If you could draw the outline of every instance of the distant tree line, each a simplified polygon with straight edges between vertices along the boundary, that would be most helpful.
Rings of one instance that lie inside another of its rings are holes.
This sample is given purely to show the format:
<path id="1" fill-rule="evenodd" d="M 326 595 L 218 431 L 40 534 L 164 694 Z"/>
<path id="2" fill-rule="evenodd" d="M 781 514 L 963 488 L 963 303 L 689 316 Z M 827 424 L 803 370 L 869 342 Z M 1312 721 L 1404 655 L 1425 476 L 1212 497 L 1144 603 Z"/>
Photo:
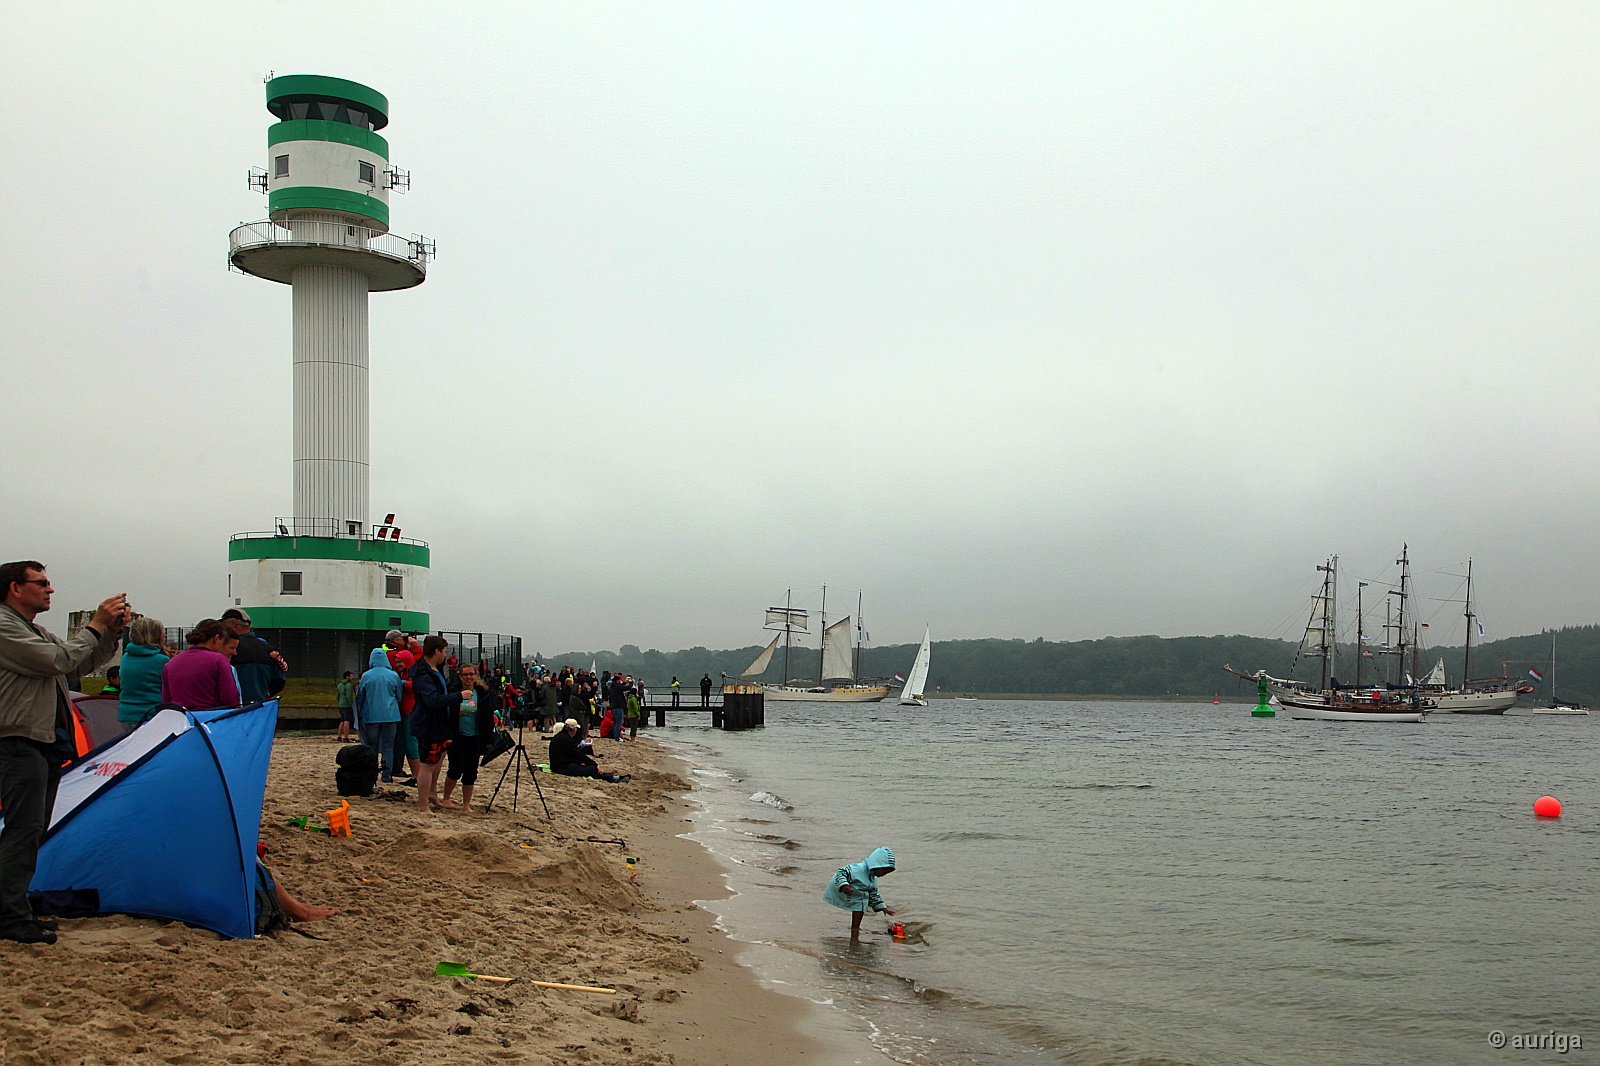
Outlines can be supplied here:
<path id="1" fill-rule="evenodd" d="M 1237 635 L 1165 638 L 1153 636 L 1112 637 L 1069 642 L 1011 639 L 936 641 L 932 648 L 929 691 L 1139 696 L 1245 695 L 1249 685 L 1222 672 L 1224 662 L 1249 673 L 1261 668 L 1276 676 L 1289 676 L 1298 648 L 1294 642 Z M 689 688 L 706 672 L 719 682 L 722 673 L 737 675 L 751 664 L 763 645 L 717 651 L 700 646 L 668 653 L 626 644 L 616 651 L 576 651 L 531 658 L 551 666 L 589 666 L 640 677 L 653 687 L 664 688 L 675 675 Z M 1561 697 L 1589 703 L 1600 697 L 1600 625 L 1560 629 L 1557 640 L 1557 681 Z M 1548 697 L 1549 632 L 1487 642 L 1472 649 L 1472 677 L 1498 676 L 1506 660 L 1511 676 L 1525 676 L 1532 665 L 1548 678 L 1537 687 L 1536 698 Z M 906 674 L 915 658 L 918 644 L 870 647 L 862 650 L 861 674 L 872 678 Z M 1426 649 L 1416 657 L 1418 673 L 1426 674 L 1441 657 L 1452 684 L 1461 679 L 1462 646 Z M 796 648 L 790 650 L 788 678 L 815 678 L 820 660 L 816 648 Z M 1391 676 L 1393 660 L 1377 654 L 1363 663 L 1363 682 Z M 1341 647 L 1338 674 L 1342 683 L 1355 681 L 1355 648 Z M 783 677 L 781 647 L 762 680 L 774 682 Z M 1294 675 L 1315 680 L 1317 663 L 1302 661 Z"/>

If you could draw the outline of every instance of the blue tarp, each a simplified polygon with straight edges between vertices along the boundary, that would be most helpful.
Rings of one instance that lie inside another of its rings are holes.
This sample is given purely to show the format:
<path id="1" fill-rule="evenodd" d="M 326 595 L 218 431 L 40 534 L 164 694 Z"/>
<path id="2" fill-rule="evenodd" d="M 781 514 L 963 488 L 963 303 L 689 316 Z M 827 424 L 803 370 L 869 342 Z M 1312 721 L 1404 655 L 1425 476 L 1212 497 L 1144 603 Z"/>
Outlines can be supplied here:
<path id="1" fill-rule="evenodd" d="M 277 700 L 249 707 L 190 712 L 165 711 L 121 740 L 84 757 L 68 767 L 31 886 L 31 890 L 98 889 L 102 911 L 175 919 L 240 939 L 255 936 L 254 898 L 258 832 L 277 713 Z"/>

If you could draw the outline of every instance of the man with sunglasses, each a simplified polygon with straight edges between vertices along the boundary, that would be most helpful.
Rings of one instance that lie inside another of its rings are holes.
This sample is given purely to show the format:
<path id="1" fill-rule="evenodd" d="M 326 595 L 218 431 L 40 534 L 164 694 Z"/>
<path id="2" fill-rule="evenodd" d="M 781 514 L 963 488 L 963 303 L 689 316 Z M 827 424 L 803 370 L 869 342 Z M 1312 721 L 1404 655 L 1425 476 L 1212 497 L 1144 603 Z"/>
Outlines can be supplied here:
<path id="1" fill-rule="evenodd" d="M 0 939 L 29 944 L 56 942 L 55 924 L 36 922 L 26 897 L 64 762 L 76 756 L 66 676 L 92 672 L 116 658 L 120 634 L 130 613 L 123 593 L 104 600 L 83 630 L 67 641 L 34 624 L 36 616 L 50 609 L 53 590 L 42 563 L 30 560 L 0 564 L 0 721 L 0 802 L 5 821 L 0 833 Z"/>

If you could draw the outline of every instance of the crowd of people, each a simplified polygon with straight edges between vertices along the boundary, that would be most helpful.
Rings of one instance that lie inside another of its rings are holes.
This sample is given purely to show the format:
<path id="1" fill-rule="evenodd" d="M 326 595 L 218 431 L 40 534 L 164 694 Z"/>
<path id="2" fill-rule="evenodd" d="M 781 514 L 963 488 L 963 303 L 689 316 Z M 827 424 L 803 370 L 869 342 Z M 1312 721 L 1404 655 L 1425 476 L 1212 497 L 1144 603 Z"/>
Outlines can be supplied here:
<path id="1" fill-rule="evenodd" d="M 495 748 L 496 737 L 514 727 L 551 731 L 549 772 L 619 782 L 628 777 L 599 770 L 590 733 L 622 742 L 625 729 L 634 740 L 643 715 L 644 685 L 632 677 L 565 668 L 552 672 L 535 664 L 519 687 L 501 664 L 461 663 L 452 656 L 447 641 L 433 634 L 420 638 L 392 629 L 369 655 L 368 667 L 358 680 L 348 675 L 338 686 L 341 740 L 352 730 L 379 756 L 379 775 L 383 784 L 417 787 L 416 805 L 423 811 L 471 809 L 478 772 L 487 758 L 510 746 L 509 738 Z"/>

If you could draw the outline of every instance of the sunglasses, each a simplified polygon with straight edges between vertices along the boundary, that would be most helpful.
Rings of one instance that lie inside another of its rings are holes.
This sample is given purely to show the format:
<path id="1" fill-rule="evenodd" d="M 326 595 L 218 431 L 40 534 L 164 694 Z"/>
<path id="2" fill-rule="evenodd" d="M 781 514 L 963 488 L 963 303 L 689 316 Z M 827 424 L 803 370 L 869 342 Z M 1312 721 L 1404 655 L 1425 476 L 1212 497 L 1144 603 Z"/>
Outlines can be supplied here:
<path id="1" fill-rule="evenodd" d="M 16 584 L 33 585 L 37 585 L 43 588 L 47 588 L 51 587 L 51 582 L 47 579 L 25 579 L 14 582 Z"/>

